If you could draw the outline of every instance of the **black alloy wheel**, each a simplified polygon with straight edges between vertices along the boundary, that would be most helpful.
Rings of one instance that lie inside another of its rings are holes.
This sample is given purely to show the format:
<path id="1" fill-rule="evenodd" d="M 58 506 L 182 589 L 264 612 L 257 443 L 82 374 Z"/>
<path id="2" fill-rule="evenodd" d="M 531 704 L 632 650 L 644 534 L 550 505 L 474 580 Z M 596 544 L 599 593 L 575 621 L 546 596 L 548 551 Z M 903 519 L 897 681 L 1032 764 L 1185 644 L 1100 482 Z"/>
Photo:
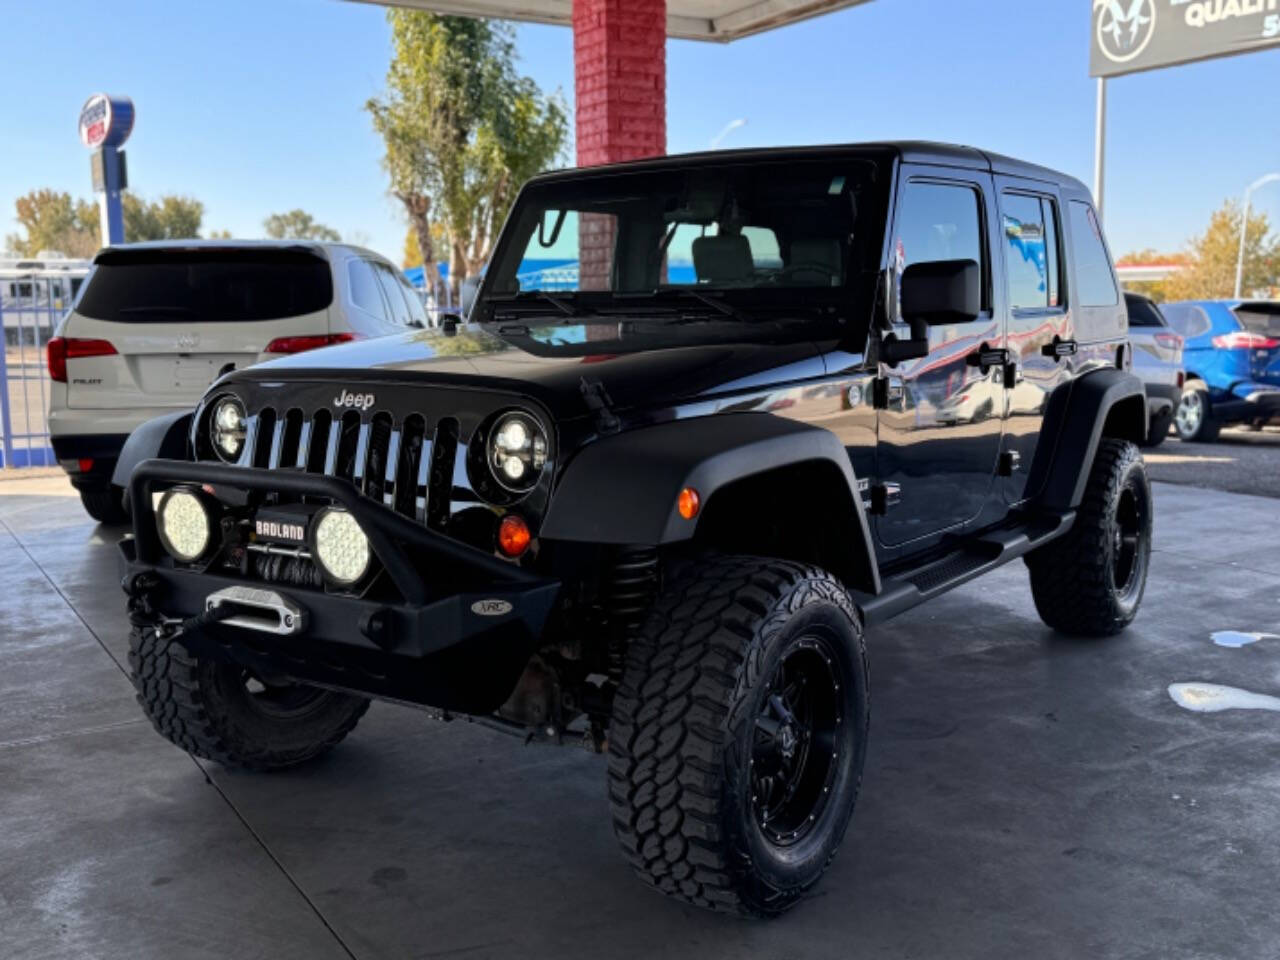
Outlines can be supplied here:
<path id="1" fill-rule="evenodd" d="M 787 847 L 802 841 L 822 815 L 830 797 L 840 751 L 839 733 L 844 720 L 839 692 L 842 679 L 839 662 L 823 637 L 805 636 L 797 639 L 782 657 L 769 684 L 755 720 L 755 741 L 751 766 L 751 801 L 762 837 L 778 847 Z"/>

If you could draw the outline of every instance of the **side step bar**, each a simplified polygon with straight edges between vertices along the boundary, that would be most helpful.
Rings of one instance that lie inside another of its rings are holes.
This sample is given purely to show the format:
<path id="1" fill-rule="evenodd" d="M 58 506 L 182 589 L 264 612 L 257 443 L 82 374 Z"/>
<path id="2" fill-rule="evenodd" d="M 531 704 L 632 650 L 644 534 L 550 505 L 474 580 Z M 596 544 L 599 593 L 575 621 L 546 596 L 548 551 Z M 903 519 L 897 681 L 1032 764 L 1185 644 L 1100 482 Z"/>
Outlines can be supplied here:
<path id="1" fill-rule="evenodd" d="M 1068 532 L 1075 519 L 1074 510 L 1061 513 L 1033 515 L 1013 525 L 998 527 L 973 537 L 957 540 L 951 550 L 919 566 L 885 578 L 878 594 L 854 592 L 853 599 L 861 611 L 866 625 L 880 623 L 1026 554 L 1032 550 Z"/>

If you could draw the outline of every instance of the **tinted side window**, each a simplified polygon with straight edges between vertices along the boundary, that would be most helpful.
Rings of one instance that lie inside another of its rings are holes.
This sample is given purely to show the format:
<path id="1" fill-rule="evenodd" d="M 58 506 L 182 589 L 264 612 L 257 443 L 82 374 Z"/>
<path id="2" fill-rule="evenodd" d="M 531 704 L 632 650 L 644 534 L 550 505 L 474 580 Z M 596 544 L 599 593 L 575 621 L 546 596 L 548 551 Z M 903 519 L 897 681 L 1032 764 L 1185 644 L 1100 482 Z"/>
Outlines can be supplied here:
<path id="1" fill-rule="evenodd" d="M 1006 193 L 1002 198 L 1003 218 L 1010 304 L 1012 309 L 1035 309 L 1054 308 L 1060 306 L 1059 279 L 1060 252 L 1054 203 L 1046 198 Z"/>
<path id="2" fill-rule="evenodd" d="M 352 302 L 358 307 L 376 317 L 383 318 L 386 312 L 376 277 L 372 267 L 367 261 L 357 259 L 349 261 L 348 272 Z"/>
<path id="3" fill-rule="evenodd" d="M 408 308 L 396 278 L 389 267 L 381 263 L 376 263 L 374 268 L 389 306 L 390 318 L 396 322 L 407 326 L 409 322 Z"/>
<path id="4" fill-rule="evenodd" d="M 408 306 L 411 319 L 423 327 L 427 326 L 427 318 L 421 295 L 409 283 L 402 273 L 398 273 L 397 278 Z"/>
<path id="5" fill-rule="evenodd" d="M 1119 295 L 1096 216 L 1089 205 L 1079 201 L 1070 201 L 1068 205 L 1071 219 L 1071 240 L 1076 266 L 1076 301 L 1082 306 L 1109 306 L 1117 304 Z"/>
<path id="6" fill-rule="evenodd" d="M 1154 306 L 1144 298 L 1125 295 L 1125 300 L 1130 327 L 1161 327 L 1165 325 L 1161 316 Z"/>
<path id="7" fill-rule="evenodd" d="M 1163 308 L 1163 314 L 1171 327 L 1185 339 L 1191 339 L 1209 332 L 1212 328 L 1212 324 L 1208 316 L 1201 307 L 1191 304 L 1166 304 Z"/>
<path id="8" fill-rule="evenodd" d="M 897 223 L 894 254 L 899 276 L 906 267 L 916 263 L 949 260 L 972 260 L 978 263 L 984 278 L 989 276 L 983 246 L 980 208 L 981 198 L 976 190 L 968 186 L 926 183 L 908 183 L 902 203 Z M 984 281 L 983 309 L 990 308 Z"/>

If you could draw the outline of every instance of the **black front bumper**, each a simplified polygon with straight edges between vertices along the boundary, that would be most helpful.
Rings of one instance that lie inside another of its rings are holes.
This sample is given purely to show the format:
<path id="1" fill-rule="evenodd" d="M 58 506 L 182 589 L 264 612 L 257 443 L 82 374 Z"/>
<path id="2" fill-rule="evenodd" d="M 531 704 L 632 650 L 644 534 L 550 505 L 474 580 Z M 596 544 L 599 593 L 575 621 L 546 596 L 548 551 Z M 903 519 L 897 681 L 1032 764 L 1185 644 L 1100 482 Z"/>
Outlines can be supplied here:
<path id="1" fill-rule="evenodd" d="M 135 615 L 168 623 L 174 639 L 198 656 L 238 665 L 265 679 L 302 682 L 464 713 L 487 714 L 503 704 L 540 639 L 560 585 L 430 530 L 361 494 L 346 480 L 291 471 L 249 469 L 201 462 L 150 460 L 138 465 L 129 484 L 135 536 L 120 543 L 124 585 Z M 398 598 L 390 601 L 245 579 L 175 564 L 160 547 L 151 490 L 177 484 L 204 486 L 221 494 L 279 493 L 320 499 L 344 506 L 361 525 Z M 300 628 L 287 636 L 220 622 L 191 622 L 204 613 L 209 595 L 239 585 L 274 593 L 303 612 Z"/>

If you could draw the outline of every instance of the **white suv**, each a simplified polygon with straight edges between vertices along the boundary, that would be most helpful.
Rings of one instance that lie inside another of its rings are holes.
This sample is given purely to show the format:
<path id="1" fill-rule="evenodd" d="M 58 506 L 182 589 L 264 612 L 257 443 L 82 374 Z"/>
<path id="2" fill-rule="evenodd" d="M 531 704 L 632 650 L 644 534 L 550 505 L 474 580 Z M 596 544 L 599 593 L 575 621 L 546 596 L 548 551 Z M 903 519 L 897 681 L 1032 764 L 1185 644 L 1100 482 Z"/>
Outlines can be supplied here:
<path id="1" fill-rule="evenodd" d="M 100 251 L 75 303 L 48 344 L 47 357 L 52 384 L 49 420 L 52 447 L 91 516 L 105 523 L 124 521 L 122 491 L 110 483 L 115 462 L 129 434 L 142 422 L 176 409 L 192 408 L 213 380 L 230 368 L 242 368 L 273 357 L 355 339 L 388 335 L 428 323 L 421 299 L 396 268 L 380 255 L 349 245 L 298 241 L 170 241 L 109 247 Z"/>

